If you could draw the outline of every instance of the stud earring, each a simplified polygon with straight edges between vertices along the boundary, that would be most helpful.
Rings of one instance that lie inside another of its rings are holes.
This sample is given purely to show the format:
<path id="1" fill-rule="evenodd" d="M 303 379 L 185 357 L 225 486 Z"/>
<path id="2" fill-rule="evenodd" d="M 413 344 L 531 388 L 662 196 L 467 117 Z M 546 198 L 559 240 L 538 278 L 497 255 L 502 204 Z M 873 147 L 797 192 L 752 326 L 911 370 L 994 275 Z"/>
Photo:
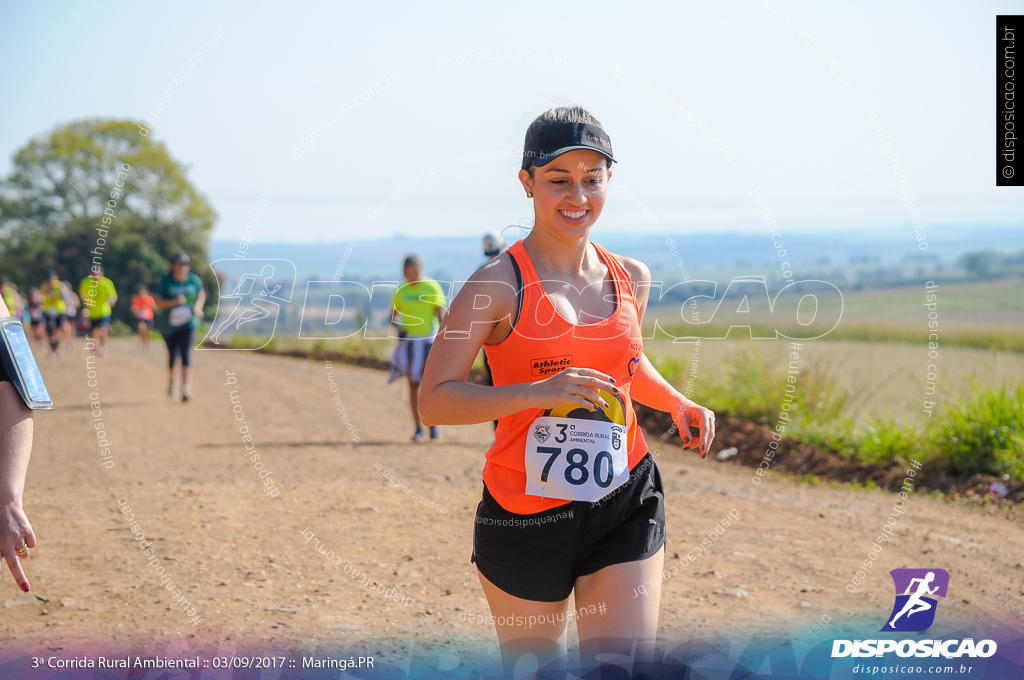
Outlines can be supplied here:
<path id="1" fill-rule="evenodd" d="M 531 192 L 527 192 L 526 196 L 528 197 L 526 198 L 531 198 L 533 197 L 533 193 Z"/>

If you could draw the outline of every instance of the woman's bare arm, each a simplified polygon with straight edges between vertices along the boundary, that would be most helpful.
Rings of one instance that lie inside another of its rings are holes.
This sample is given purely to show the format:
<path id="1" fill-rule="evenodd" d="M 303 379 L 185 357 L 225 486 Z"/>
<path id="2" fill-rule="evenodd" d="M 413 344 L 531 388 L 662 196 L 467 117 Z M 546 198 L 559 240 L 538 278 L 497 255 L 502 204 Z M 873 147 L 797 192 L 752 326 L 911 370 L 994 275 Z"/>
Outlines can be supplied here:
<path id="1" fill-rule="evenodd" d="M 200 288 L 195 301 L 194 306 L 194 311 L 197 317 L 202 317 L 203 313 L 203 309 L 207 298 L 205 288 Z"/>
<path id="2" fill-rule="evenodd" d="M 23 510 L 23 492 L 32 448 L 34 424 L 32 411 L 24 404 L 12 383 L 3 380 L 0 384 L 0 552 L 21 589 L 27 593 L 30 585 L 15 551 L 24 544 L 33 549 L 36 543 L 34 532 Z M 9 316 L 6 306 L 0 299 L 0 316 Z"/>
<path id="3" fill-rule="evenodd" d="M 683 448 L 697 448 L 704 457 L 714 437 L 715 431 L 714 413 L 689 399 L 664 379 L 646 356 L 642 354 L 640 363 L 634 375 L 630 392 L 631 398 L 654 409 L 670 413 L 679 430 L 682 439 L 684 443 Z M 651 278 L 649 269 L 641 262 L 628 258 L 619 258 L 637 285 L 636 298 L 640 313 L 641 326 L 648 302 Z M 700 435 L 692 439 L 688 428 L 692 425 L 699 427 Z"/>
<path id="4" fill-rule="evenodd" d="M 490 420 L 529 408 L 525 391 L 520 385 L 494 387 L 466 384 L 465 380 L 480 349 L 491 334 L 499 320 L 508 316 L 508 309 L 514 309 L 515 299 L 514 283 L 508 281 L 499 262 L 495 261 L 480 268 L 466 283 L 452 301 L 448 312 L 441 324 L 427 361 L 420 386 L 418 408 L 421 419 L 426 425 L 476 423 Z"/>

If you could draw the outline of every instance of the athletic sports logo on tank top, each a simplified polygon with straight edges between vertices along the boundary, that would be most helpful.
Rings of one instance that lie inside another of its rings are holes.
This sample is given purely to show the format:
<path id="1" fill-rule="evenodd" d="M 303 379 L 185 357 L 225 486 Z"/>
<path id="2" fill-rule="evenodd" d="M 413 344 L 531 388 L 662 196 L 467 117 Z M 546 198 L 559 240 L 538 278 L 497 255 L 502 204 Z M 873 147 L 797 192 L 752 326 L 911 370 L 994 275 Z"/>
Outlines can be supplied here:
<path id="1" fill-rule="evenodd" d="M 546 410 L 543 415 L 536 418 L 527 436 L 525 455 L 527 479 L 526 494 L 544 497 L 594 502 L 599 500 L 628 480 L 628 458 L 623 435 L 627 432 L 626 407 L 621 395 L 601 390 L 599 394 L 609 406 L 594 411 L 574 405 L 566 405 Z"/>
<path id="2" fill-rule="evenodd" d="M 573 359 L 572 355 L 561 355 L 561 356 L 541 358 L 535 358 L 530 360 L 531 372 L 534 377 L 542 377 L 558 373 L 565 369 L 573 366 Z"/>

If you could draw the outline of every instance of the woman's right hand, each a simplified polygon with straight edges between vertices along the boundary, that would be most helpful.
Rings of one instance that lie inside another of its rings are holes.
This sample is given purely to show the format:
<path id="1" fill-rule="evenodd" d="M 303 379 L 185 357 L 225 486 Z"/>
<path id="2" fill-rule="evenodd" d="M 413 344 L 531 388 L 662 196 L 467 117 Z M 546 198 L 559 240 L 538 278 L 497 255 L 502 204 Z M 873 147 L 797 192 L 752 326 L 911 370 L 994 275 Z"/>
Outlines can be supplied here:
<path id="1" fill-rule="evenodd" d="M 36 538 L 33 530 L 20 504 L 12 502 L 0 505 L 0 552 L 12 575 L 23 592 L 29 592 L 30 585 L 22 567 L 21 560 L 17 555 L 17 550 L 25 546 L 30 549 L 36 547 Z"/>
<path id="2" fill-rule="evenodd" d="M 176 306 L 177 305 L 183 305 L 187 303 L 187 299 L 185 295 L 183 294 L 179 294 L 175 299 Z"/>
<path id="3" fill-rule="evenodd" d="M 528 384 L 529 401 L 532 408 L 553 408 L 566 404 L 572 404 L 592 411 L 609 406 L 597 393 L 601 389 L 618 394 L 618 389 L 614 384 L 614 378 L 594 369 L 570 367 L 546 379 Z"/>

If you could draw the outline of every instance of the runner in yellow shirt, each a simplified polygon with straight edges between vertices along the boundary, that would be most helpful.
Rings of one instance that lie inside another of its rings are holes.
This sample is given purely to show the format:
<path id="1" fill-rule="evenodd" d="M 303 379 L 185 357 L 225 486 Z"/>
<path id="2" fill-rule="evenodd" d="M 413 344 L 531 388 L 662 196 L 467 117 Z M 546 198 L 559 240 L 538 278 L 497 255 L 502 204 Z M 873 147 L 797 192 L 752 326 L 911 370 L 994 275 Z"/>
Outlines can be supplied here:
<path id="1" fill-rule="evenodd" d="M 39 286 L 43 299 L 43 314 L 45 319 L 46 331 L 52 356 L 60 356 L 60 347 L 66 311 L 66 304 L 64 300 L 64 289 L 56 271 L 50 271 L 47 280 Z"/>
<path id="2" fill-rule="evenodd" d="M 94 339 L 97 355 L 101 357 L 105 355 L 108 332 L 111 323 L 112 307 L 116 304 L 117 296 L 116 290 L 111 280 L 103 275 L 102 265 L 94 264 L 90 275 L 84 278 L 80 284 L 79 293 L 85 313 L 90 322 L 90 337 Z"/>
<path id="3" fill-rule="evenodd" d="M 419 387 L 424 365 L 445 312 L 446 298 L 440 284 L 434 280 L 423 277 L 423 265 L 417 256 L 411 255 L 404 260 L 403 270 L 407 282 L 395 292 L 391 324 L 399 330 L 399 344 L 392 358 L 392 365 L 407 376 L 410 390 L 410 405 L 415 427 L 412 441 L 419 442 L 424 440 L 423 427 L 417 411 Z M 430 439 L 439 439 L 441 435 L 439 427 L 433 425 L 430 429 Z"/>

